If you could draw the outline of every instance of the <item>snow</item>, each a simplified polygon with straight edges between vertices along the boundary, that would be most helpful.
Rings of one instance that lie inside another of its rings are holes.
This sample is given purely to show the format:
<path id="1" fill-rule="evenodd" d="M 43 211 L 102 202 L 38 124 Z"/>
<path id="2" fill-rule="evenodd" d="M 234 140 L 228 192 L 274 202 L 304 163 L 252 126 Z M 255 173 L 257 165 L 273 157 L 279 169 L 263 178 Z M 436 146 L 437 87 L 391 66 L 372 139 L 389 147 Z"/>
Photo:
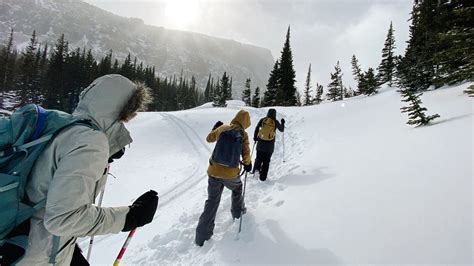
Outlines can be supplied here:
<path id="1" fill-rule="evenodd" d="M 246 205 L 249 211 L 244 216 L 242 233 L 237 237 L 238 222 L 233 222 L 230 213 L 230 192 L 225 189 L 217 216 L 214 236 L 200 248 L 193 244 L 196 225 L 205 202 L 207 184 L 206 167 L 213 145 L 205 143 L 205 137 L 216 121 L 229 122 L 240 108 L 250 111 L 253 125 L 248 131 L 252 137 L 253 126 L 268 110 L 243 107 L 240 101 L 229 102 L 229 108 L 211 108 L 210 103 L 192 110 L 164 113 L 142 113 L 128 125 L 135 140 L 122 159 L 112 164 L 111 171 L 117 178 L 109 178 L 104 197 L 104 206 L 117 206 L 129 204 L 146 190 L 153 189 L 160 193 L 160 203 L 153 223 L 138 229 L 121 264 L 174 265 L 283 264 L 461 264 L 472 265 L 472 247 L 473 101 L 462 92 L 470 83 L 462 85 L 423 93 L 422 99 L 430 114 L 438 113 L 442 116 L 430 126 L 415 128 L 406 125 L 407 117 L 398 110 L 403 105 L 395 88 L 385 88 L 377 95 L 370 97 L 357 97 L 338 102 L 308 107 L 277 107 L 278 118 L 285 117 L 288 129 L 285 133 L 285 163 L 283 163 L 282 134 L 277 134 L 277 143 L 267 182 L 260 182 L 249 176 L 247 184 Z M 95 264 L 112 264 L 127 234 L 96 237 L 91 262 Z M 87 239 L 83 239 L 80 244 L 87 251 Z"/>

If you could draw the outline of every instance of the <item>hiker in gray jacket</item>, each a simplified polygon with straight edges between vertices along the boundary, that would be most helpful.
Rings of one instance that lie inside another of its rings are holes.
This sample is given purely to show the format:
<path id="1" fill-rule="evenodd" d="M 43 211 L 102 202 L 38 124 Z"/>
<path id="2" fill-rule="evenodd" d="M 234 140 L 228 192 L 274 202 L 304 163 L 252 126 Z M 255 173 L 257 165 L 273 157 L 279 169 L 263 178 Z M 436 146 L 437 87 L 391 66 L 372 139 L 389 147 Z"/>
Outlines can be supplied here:
<path id="1" fill-rule="evenodd" d="M 76 244 L 77 237 L 100 235 L 129 231 L 151 222 L 157 207 L 158 197 L 156 192 L 150 191 L 138 198 L 131 206 L 115 207 L 99 207 L 92 204 L 105 182 L 105 171 L 109 157 L 121 152 L 125 146 L 133 142 L 124 124 L 136 116 L 137 112 L 147 103 L 149 96 L 145 85 L 134 83 L 121 75 L 108 75 L 97 79 L 81 93 L 78 105 L 73 115 L 90 120 L 94 127 L 74 125 L 62 130 L 47 146 L 34 165 L 26 191 L 28 199 L 34 203 L 46 198 L 47 202 L 45 208 L 39 210 L 30 220 L 29 244 L 24 257 L 18 265 L 47 265 L 51 264 L 64 265 L 86 263 Z"/>

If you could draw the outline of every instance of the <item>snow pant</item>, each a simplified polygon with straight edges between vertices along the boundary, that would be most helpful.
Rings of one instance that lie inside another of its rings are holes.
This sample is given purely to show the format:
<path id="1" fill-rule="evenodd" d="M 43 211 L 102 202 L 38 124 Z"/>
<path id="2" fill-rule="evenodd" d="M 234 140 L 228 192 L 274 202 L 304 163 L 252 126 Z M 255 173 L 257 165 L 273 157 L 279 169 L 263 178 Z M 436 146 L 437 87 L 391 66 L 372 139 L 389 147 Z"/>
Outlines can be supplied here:
<path id="1" fill-rule="evenodd" d="M 196 231 L 196 239 L 207 240 L 213 235 L 213 231 L 215 224 L 215 220 L 217 211 L 219 206 L 222 193 L 225 186 L 232 191 L 232 202 L 231 213 L 234 218 L 240 218 L 242 209 L 243 202 L 242 193 L 242 184 L 240 177 L 230 180 L 215 178 L 210 176 L 208 180 L 208 198 L 205 203 L 204 210 L 199 219 L 199 222 Z"/>
<path id="2" fill-rule="evenodd" d="M 89 263 L 83 255 L 82 251 L 78 245 L 76 243 L 72 259 L 70 265 L 73 266 L 87 266 L 91 265 Z"/>
<path id="3" fill-rule="evenodd" d="M 272 155 L 272 153 L 265 152 L 257 150 L 257 154 L 254 165 L 254 170 L 252 171 L 259 171 L 260 175 L 260 180 L 264 182 L 267 178 L 268 173 L 269 169 L 269 166 Z"/>

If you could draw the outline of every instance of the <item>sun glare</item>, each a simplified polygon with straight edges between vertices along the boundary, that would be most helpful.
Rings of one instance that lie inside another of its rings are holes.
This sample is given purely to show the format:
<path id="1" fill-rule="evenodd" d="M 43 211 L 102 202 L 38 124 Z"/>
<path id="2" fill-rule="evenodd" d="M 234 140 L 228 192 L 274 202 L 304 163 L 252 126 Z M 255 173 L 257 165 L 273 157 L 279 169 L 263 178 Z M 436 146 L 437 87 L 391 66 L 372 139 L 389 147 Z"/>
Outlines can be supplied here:
<path id="1" fill-rule="evenodd" d="M 184 28 L 189 25 L 195 21 L 199 14 L 199 1 L 195 0 L 168 0 L 166 4 L 165 11 L 165 15 L 168 22 L 171 26 L 178 28 Z"/>

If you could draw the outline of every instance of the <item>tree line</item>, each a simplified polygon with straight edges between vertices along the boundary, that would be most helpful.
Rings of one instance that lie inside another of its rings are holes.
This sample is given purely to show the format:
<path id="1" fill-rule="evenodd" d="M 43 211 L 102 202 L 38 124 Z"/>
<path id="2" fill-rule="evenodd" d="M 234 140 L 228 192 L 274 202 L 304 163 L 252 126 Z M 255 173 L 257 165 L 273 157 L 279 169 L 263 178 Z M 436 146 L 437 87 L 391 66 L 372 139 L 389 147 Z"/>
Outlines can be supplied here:
<path id="1" fill-rule="evenodd" d="M 326 87 L 326 93 L 324 98 L 324 86 L 317 83 L 314 91 L 312 90 L 311 73 L 311 63 L 309 67 L 301 101 L 298 94 L 294 87 L 294 73 L 289 43 L 290 27 L 288 31 L 281 58 L 276 61 L 268 81 L 266 90 L 261 106 L 286 105 L 308 105 L 319 104 L 325 100 L 336 101 L 359 95 L 365 95 L 370 96 L 376 94 L 382 85 L 397 86 L 403 102 L 410 105 L 400 109 L 409 114 L 408 125 L 425 125 L 440 115 L 425 115 L 426 108 L 421 106 L 422 102 L 420 98 L 423 92 L 431 88 L 435 89 L 447 85 L 451 85 L 466 81 L 474 81 L 474 23 L 474 2 L 465 0 L 414 0 L 411 16 L 410 37 L 404 55 L 395 55 L 396 44 L 393 25 L 390 23 L 385 41 L 381 53 L 381 62 L 376 68 L 370 67 L 366 70 L 362 69 L 355 54 L 351 58 L 352 74 L 356 83 L 355 89 L 343 85 L 342 79 L 343 73 L 338 60 L 333 71 L 330 75 L 331 81 Z M 464 92 L 472 96 L 472 87 Z"/>
<path id="2" fill-rule="evenodd" d="M 46 108 L 72 112 L 77 104 L 79 93 L 98 77 L 108 74 L 120 74 L 134 81 L 142 82 L 150 88 L 153 100 L 148 107 L 148 111 L 170 111 L 187 109 L 195 107 L 220 96 L 224 90 L 226 99 L 231 99 L 232 78 L 225 74 L 218 82 L 222 81 L 222 85 L 210 85 L 205 91 L 197 86 L 196 77 L 186 78 L 182 73 L 178 76 L 160 77 L 155 74 L 155 67 L 145 65 L 129 54 L 120 64 L 118 59 L 114 59 L 113 51 L 111 50 L 99 60 L 94 57 L 91 49 L 82 48 L 72 49 L 65 37 L 61 35 L 52 48 L 45 44 L 39 44 L 34 30 L 26 48 L 22 52 L 16 49 L 14 43 L 14 32 L 12 28 L 8 39 L 4 45 L 0 45 L 0 109 L 11 111 L 20 106 L 30 103 L 40 104 Z"/>

